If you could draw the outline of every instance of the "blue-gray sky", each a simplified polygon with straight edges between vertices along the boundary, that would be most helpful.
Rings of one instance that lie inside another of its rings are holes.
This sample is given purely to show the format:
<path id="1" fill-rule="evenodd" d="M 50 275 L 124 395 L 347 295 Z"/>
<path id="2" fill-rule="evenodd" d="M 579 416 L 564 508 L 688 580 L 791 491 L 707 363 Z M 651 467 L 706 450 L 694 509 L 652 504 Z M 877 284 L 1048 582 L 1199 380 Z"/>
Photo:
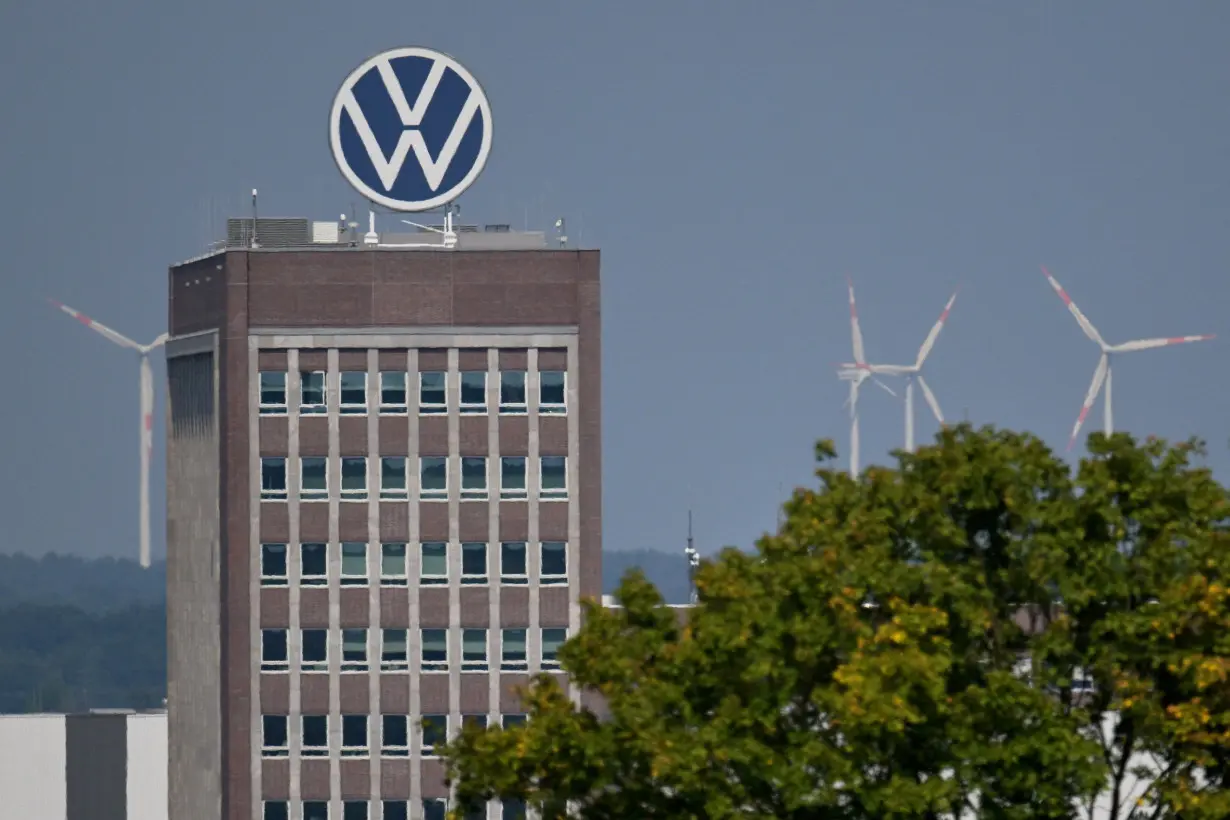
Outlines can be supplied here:
<path id="1" fill-rule="evenodd" d="M 843 276 L 854 276 L 870 359 L 908 363 L 955 285 L 963 289 L 927 368 L 946 415 L 1032 431 L 1063 448 L 1098 357 L 1038 271 L 1046 263 L 1110 341 L 1215 331 L 1219 341 L 1125 356 L 1115 368 L 1116 426 L 1142 434 L 1207 437 L 1220 475 L 1230 461 L 1226 361 L 1229 254 L 1230 6 L 1214 2 L 956 3 L 673 2 L 553 3 L 72 3 L 8 3 L 1 15 L 0 231 L 6 267 L 0 287 L 0 341 L 13 363 L 3 407 L 5 550 L 136 556 L 137 361 L 37 301 L 52 295 L 145 342 L 166 328 L 166 266 L 199 253 L 258 187 L 262 214 L 332 219 L 357 200 L 331 162 L 325 127 L 333 93 L 346 74 L 377 50 L 419 44 L 450 52 L 481 79 L 493 103 L 494 147 L 484 174 L 463 199 L 466 220 L 545 226 L 566 215 L 572 236 L 604 250 L 605 547 L 680 549 L 690 506 L 701 546 L 747 545 L 772 522 L 783 488 L 811 481 L 811 442 L 832 436 L 846 453 L 845 388 L 831 368 L 851 353 Z M 864 461 L 883 461 L 902 440 L 902 407 L 876 389 L 862 399 Z M 155 453 L 155 554 L 163 553 L 161 427 Z M 937 426 L 918 402 L 918 437 L 929 440 Z"/>

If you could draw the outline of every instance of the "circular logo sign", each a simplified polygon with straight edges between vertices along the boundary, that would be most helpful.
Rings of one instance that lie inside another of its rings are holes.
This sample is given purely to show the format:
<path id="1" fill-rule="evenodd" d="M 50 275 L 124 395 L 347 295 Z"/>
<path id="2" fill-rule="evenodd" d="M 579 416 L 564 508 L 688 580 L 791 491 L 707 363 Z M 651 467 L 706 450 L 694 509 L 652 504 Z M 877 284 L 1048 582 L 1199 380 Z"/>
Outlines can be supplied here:
<path id="1" fill-rule="evenodd" d="M 366 198 L 396 211 L 409 212 L 431 210 L 454 200 L 471 185 L 483 170 L 490 151 L 492 132 L 490 105 L 481 87 L 472 74 L 450 56 L 424 48 L 408 47 L 384 52 L 367 60 L 345 79 L 334 100 L 330 121 L 330 144 L 336 164 L 348 182 Z"/>

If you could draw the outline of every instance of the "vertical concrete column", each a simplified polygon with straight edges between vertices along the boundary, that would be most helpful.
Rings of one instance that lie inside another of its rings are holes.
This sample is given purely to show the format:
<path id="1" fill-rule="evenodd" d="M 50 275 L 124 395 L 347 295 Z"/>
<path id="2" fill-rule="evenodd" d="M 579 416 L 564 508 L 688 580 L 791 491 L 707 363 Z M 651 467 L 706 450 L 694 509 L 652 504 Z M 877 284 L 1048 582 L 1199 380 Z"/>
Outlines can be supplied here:
<path id="1" fill-rule="evenodd" d="M 327 353 L 326 391 L 328 435 L 327 482 L 328 492 L 328 544 L 326 549 L 328 569 L 329 643 L 328 659 L 329 697 L 328 729 L 330 784 L 330 817 L 342 817 L 340 755 L 341 743 L 340 674 L 342 647 L 340 627 L 340 580 L 341 558 L 339 526 L 340 486 L 340 381 L 338 348 L 330 348 Z"/>
<path id="2" fill-rule="evenodd" d="M 287 483 L 288 495 L 288 524 L 287 563 L 289 614 L 288 642 L 289 678 L 288 738 L 289 742 L 289 788 L 290 820 L 302 820 L 301 787 L 301 654 L 300 600 L 301 584 L 300 519 L 299 431 L 301 391 L 299 353 L 298 349 L 288 349 L 287 354 L 287 407 L 288 429 Z"/>

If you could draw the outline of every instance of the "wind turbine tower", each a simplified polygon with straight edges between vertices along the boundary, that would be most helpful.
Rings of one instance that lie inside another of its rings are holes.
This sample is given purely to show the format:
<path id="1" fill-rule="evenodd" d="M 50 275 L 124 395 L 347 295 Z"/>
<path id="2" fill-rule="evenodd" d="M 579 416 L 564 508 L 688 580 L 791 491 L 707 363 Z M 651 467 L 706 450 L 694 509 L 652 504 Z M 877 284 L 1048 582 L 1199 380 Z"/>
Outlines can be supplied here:
<path id="1" fill-rule="evenodd" d="M 849 409 L 851 422 L 850 445 L 850 476 L 856 478 L 860 469 L 859 455 L 860 442 L 859 435 L 858 396 L 863 382 L 870 379 L 877 385 L 895 397 L 897 395 L 885 383 L 874 377 L 870 366 L 866 362 L 862 335 L 858 317 L 852 280 L 847 277 L 849 305 L 851 320 L 854 363 L 839 364 L 838 378 L 850 382 L 849 396 L 845 404 Z"/>

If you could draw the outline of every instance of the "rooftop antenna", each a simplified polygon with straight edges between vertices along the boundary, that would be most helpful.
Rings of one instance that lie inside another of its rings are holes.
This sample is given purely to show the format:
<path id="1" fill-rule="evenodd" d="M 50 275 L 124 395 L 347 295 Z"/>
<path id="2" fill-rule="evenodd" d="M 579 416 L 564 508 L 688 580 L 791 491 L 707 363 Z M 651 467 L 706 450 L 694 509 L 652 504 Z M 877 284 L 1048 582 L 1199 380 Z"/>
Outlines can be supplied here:
<path id="1" fill-rule="evenodd" d="M 250 247 L 254 249 L 259 248 L 257 233 L 257 220 L 258 212 L 257 201 L 258 193 L 257 189 L 253 188 L 251 193 L 252 201 L 253 226 L 250 241 Z"/>
<path id="2" fill-rule="evenodd" d="M 692 510 L 688 511 L 688 529 L 687 544 L 685 548 L 685 556 L 688 562 L 688 568 L 689 602 L 694 605 L 698 602 L 698 598 L 695 585 L 695 573 L 699 566 L 699 555 L 694 546 L 692 524 Z"/>
<path id="3" fill-rule="evenodd" d="M 557 231 L 557 240 L 561 248 L 566 247 L 568 239 L 566 232 L 565 218 L 561 217 L 555 221 L 555 227 Z"/>
<path id="4" fill-rule="evenodd" d="M 374 204 L 369 202 L 369 228 L 364 237 L 364 245 L 373 246 L 379 244 L 379 237 L 376 231 L 375 224 L 375 213 Z"/>
<path id="5" fill-rule="evenodd" d="M 427 243 L 414 243 L 397 246 L 385 246 L 389 247 L 413 247 L 455 249 L 458 239 L 454 227 L 453 217 L 460 214 L 460 206 L 456 204 L 449 204 L 444 207 L 444 225 L 442 229 L 403 219 L 402 222 L 427 232 L 441 234 L 443 238 L 442 245 L 435 245 Z"/>

